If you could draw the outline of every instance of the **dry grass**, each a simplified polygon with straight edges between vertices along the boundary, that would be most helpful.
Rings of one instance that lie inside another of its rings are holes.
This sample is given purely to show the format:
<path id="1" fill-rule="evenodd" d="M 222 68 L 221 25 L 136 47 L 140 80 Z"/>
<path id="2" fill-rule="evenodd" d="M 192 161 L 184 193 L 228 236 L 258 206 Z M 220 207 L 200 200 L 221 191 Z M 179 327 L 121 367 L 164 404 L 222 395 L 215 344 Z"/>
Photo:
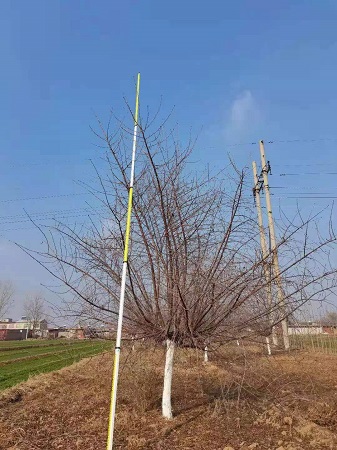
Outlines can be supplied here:
<path id="1" fill-rule="evenodd" d="M 145 348 L 140 346 L 135 352 L 123 351 L 118 402 L 118 416 L 116 426 L 116 449 L 135 450 L 173 450 L 177 449 L 222 450 L 228 447 L 237 450 L 259 449 L 268 450 L 292 450 L 337 449 L 337 384 L 336 357 L 306 353 L 286 356 L 280 355 L 269 359 L 250 349 L 227 348 L 211 356 L 212 362 L 206 365 L 202 364 L 202 355 L 196 351 L 182 349 L 176 352 L 173 392 L 173 403 L 175 418 L 171 421 L 164 421 L 160 415 L 160 405 L 164 356 L 164 348 Z M 105 445 L 111 376 L 111 355 L 100 355 L 56 372 L 39 376 L 4 392 L 0 398 L 0 449 L 36 450 L 45 449 L 104 449 Z"/>

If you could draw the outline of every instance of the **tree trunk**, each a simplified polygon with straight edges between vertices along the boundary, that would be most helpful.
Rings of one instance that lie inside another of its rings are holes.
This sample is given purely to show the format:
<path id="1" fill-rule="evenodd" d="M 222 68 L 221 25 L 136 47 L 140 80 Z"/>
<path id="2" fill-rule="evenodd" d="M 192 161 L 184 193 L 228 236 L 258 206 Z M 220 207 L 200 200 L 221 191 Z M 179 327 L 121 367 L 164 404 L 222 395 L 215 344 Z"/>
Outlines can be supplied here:
<path id="1" fill-rule="evenodd" d="M 267 353 L 269 357 L 271 354 L 271 350 L 269 337 L 266 337 Z"/>
<path id="2" fill-rule="evenodd" d="M 205 346 L 204 351 L 204 362 L 207 363 L 208 361 L 208 348 L 209 347 Z"/>
<path id="3" fill-rule="evenodd" d="M 168 419 L 172 419 L 171 395 L 172 378 L 173 370 L 173 361 L 174 351 L 175 345 L 173 341 L 167 339 L 166 344 L 167 344 L 166 355 L 165 367 L 164 376 L 164 383 L 162 401 L 162 413 L 164 417 Z"/>
<path id="4" fill-rule="evenodd" d="M 272 338 L 273 344 L 274 346 L 278 346 L 278 339 L 277 332 L 275 326 L 273 326 L 272 329 Z"/>
<path id="5" fill-rule="evenodd" d="M 290 348 L 290 344 L 288 332 L 288 326 L 287 319 L 283 319 L 281 323 L 282 327 L 283 339 L 285 350 L 287 350 L 287 352 Z"/>

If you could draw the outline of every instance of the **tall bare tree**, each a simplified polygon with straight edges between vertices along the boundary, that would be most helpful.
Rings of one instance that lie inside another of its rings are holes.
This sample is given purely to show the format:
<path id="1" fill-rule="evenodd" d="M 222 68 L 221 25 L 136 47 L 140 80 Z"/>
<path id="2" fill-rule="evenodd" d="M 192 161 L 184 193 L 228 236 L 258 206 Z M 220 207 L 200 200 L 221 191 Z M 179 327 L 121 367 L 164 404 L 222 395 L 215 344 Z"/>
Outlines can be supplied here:
<path id="1" fill-rule="evenodd" d="M 0 281 L 0 320 L 4 318 L 13 302 L 14 288 L 14 286 L 12 282 L 7 280 L 8 281 Z"/>
<path id="2" fill-rule="evenodd" d="M 247 175 L 230 164 L 226 171 L 219 171 L 212 176 L 207 172 L 200 172 L 191 165 L 192 141 L 184 148 L 174 139 L 174 131 L 166 135 L 162 126 L 152 132 L 148 122 L 140 126 L 140 146 L 134 190 L 134 208 L 124 314 L 125 330 L 133 335 L 167 343 L 167 356 L 165 368 L 162 408 L 164 417 L 171 418 L 171 386 L 174 350 L 176 346 L 211 347 L 236 339 L 270 335 L 272 327 L 311 298 L 318 299 L 323 292 L 336 284 L 334 268 L 329 266 L 328 254 L 336 240 L 333 232 L 309 244 L 308 231 L 312 223 L 301 218 L 288 224 L 279 240 L 280 269 L 285 291 L 286 309 L 275 299 L 271 305 L 266 296 L 266 282 L 263 276 L 265 261 L 259 251 L 258 230 L 245 181 Z M 96 200 L 100 202 L 102 212 L 98 221 L 92 218 L 89 226 L 71 227 L 59 222 L 50 227 L 39 227 L 47 247 L 41 252 L 26 251 L 60 281 L 74 297 L 71 304 L 73 311 L 91 311 L 94 317 L 115 325 L 118 308 L 127 203 L 129 148 L 126 144 L 130 131 L 123 125 L 113 134 L 99 122 L 99 130 L 96 134 L 105 150 L 106 172 L 96 170 L 97 184 L 88 188 Z M 270 281 L 275 285 L 273 276 Z"/>
<path id="3" fill-rule="evenodd" d="M 26 318 L 32 332 L 33 337 L 35 337 L 37 332 L 40 328 L 40 323 L 45 317 L 45 300 L 41 294 L 35 294 L 27 297 L 24 306 L 24 310 Z"/>

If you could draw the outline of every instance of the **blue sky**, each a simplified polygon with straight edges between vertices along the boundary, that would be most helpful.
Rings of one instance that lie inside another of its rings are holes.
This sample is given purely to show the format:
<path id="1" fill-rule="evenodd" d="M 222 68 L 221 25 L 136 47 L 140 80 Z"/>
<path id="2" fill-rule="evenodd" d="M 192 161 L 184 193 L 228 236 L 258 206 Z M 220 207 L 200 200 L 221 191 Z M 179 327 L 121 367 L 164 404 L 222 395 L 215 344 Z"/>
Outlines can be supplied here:
<path id="1" fill-rule="evenodd" d="M 39 289 L 40 282 L 47 282 L 49 278 L 14 247 L 11 240 L 39 245 L 35 234 L 20 215 L 25 209 L 31 213 L 76 209 L 79 219 L 86 200 L 82 190 L 77 180 L 87 180 L 92 174 L 88 159 L 98 155 L 89 126 L 95 123 L 94 113 L 106 119 L 112 106 L 117 113 L 123 109 L 123 95 L 133 102 L 134 78 L 138 70 L 142 75 L 141 100 L 143 107 L 149 105 L 153 112 L 163 97 L 163 115 L 174 107 L 173 120 L 178 123 L 182 138 L 190 132 L 200 135 L 196 149 L 196 157 L 202 165 L 208 162 L 215 166 L 226 163 L 226 156 L 229 151 L 240 166 L 250 165 L 253 158 L 258 159 L 258 146 L 232 144 L 256 142 L 260 139 L 280 141 L 296 140 L 300 142 L 270 144 L 266 150 L 274 168 L 273 183 L 288 188 L 274 192 L 274 202 L 291 211 L 297 200 L 288 198 L 287 192 L 299 192 L 312 187 L 312 192 L 328 192 L 337 197 L 336 175 L 322 176 L 326 172 L 337 172 L 336 144 L 337 64 L 336 2 L 325 0 L 318 2 L 294 1 L 177 1 L 163 2 L 152 0 L 115 2 L 110 0 L 81 1 L 77 0 L 1 0 L 0 5 L 0 53 L 2 57 L 2 69 L 0 73 L 1 106 L 0 113 L 0 261 L 3 277 L 12 278 L 17 287 L 15 314 L 20 315 L 24 292 Z M 304 208 L 315 203 L 318 209 L 329 203 L 332 199 L 299 199 Z M 304 173 L 298 177 L 280 177 L 279 173 Z M 57 196 L 43 200 L 16 200 L 16 199 Z M 320 172 L 314 175 L 305 175 L 309 172 Z"/>

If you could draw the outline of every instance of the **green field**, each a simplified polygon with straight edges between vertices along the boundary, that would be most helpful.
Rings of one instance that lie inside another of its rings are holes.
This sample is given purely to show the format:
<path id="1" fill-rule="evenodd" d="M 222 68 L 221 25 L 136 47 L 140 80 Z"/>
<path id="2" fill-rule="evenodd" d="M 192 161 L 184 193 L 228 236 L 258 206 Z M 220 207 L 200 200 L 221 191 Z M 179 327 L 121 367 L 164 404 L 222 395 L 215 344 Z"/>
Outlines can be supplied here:
<path id="1" fill-rule="evenodd" d="M 300 349 L 316 351 L 327 353 L 337 353 L 337 335 L 326 335 L 320 334 L 318 335 L 291 335 L 290 338 L 291 347 Z"/>
<path id="2" fill-rule="evenodd" d="M 75 341 L 61 340 L 48 341 L 48 340 L 26 340 L 22 341 L 4 341 L 0 342 L 0 390 L 10 387 L 35 375 L 41 373 L 53 371 L 72 364 L 86 357 L 92 356 L 105 351 L 111 350 L 114 344 L 112 341 L 92 340 Z"/>

